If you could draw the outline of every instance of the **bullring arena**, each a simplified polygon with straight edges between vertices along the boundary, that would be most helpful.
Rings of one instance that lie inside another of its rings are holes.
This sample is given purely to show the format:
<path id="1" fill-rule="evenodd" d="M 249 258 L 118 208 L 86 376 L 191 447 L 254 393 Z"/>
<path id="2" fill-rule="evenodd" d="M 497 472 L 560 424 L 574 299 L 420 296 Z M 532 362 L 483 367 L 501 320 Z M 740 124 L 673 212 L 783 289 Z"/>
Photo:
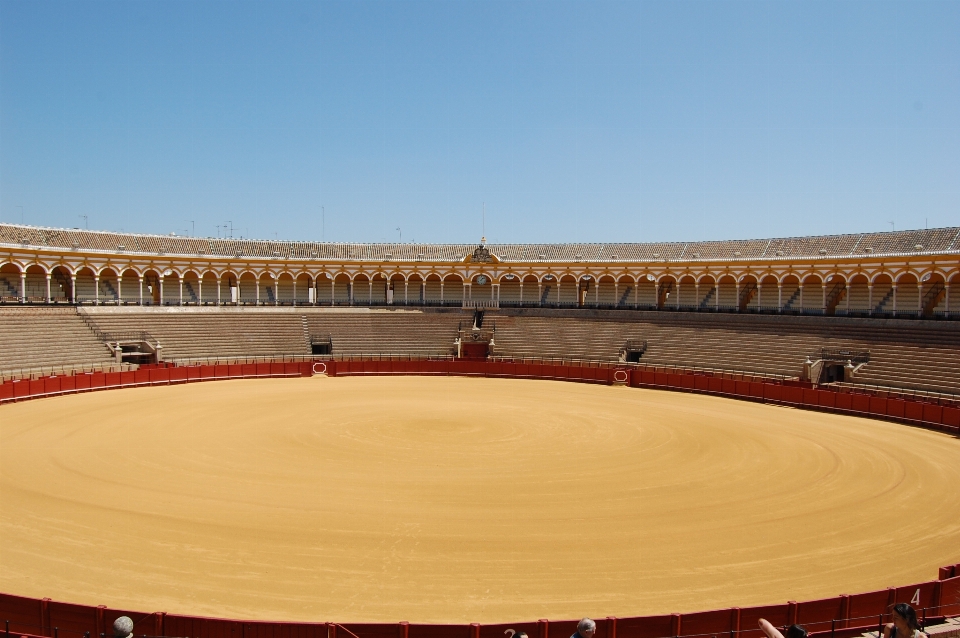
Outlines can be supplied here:
<path id="1" fill-rule="evenodd" d="M 187 239 L 0 225 L 0 591 L 0 614 L 13 634 L 54 638 L 104 634 L 119 614 L 134 618 L 136 635 L 194 637 L 290 633 L 305 636 L 491 637 L 522 629 L 541 638 L 570 635 L 570 618 L 598 617 L 600 638 L 757 635 L 756 618 L 802 623 L 818 635 L 849 638 L 877 628 L 894 602 L 911 602 L 935 635 L 960 613 L 960 334 L 949 295 L 960 279 L 960 229 L 691 244 L 477 246 L 347 245 Z"/>

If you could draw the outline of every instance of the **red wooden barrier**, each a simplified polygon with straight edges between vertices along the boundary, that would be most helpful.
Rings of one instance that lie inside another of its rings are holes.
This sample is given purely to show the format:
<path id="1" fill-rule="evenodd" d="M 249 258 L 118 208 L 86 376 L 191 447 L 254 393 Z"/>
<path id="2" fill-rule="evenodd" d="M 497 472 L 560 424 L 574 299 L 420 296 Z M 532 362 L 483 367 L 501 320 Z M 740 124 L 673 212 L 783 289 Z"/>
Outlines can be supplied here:
<path id="1" fill-rule="evenodd" d="M 905 401 L 901 399 L 897 399 L 887 398 L 887 415 L 896 418 L 904 418 L 905 414 Z"/>
<path id="2" fill-rule="evenodd" d="M 922 420 L 923 416 L 923 404 L 915 401 L 906 401 L 904 415 L 908 419 L 918 421 Z"/>
<path id="3" fill-rule="evenodd" d="M 935 404 L 928 403 L 922 405 L 922 418 L 924 422 L 936 424 L 940 424 L 942 417 L 942 406 Z"/>
<path id="4" fill-rule="evenodd" d="M 797 622 L 825 637 L 830 629 L 872 628 L 895 602 L 906 602 L 920 610 L 927 609 L 926 617 L 952 612 L 960 614 L 960 576 L 937 581 L 919 583 L 888 590 L 796 603 L 656 616 L 598 620 L 597 638 L 666 638 L 674 636 L 726 636 L 731 633 L 740 638 L 760 638 L 757 622 L 762 616 L 778 627 Z M 51 635 L 53 626 L 65 633 L 79 635 L 86 631 L 94 635 L 106 632 L 118 616 L 125 615 L 135 620 L 134 632 L 139 635 L 166 636 L 186 635 L 202 638 L 323 638 L 336 635 L 335 626 L 322 623 L 279 623 L 172 615 L 93 607 L 0 594 L 0 619 L 9 620 L 15 634 Z M 341 626 L 361 638 L 501 638 L 508 629 L 523 630 L 532 636 L 557 636 L 564 638 L 575 631 L 577 620 L 545 621 L 490 625 L 437 625 L 394 623 L 352 623 Z M 835 634 L 844 638 L 860 632 L 852 630 Z"/>
<path id="5" fill-rule="evenodd" d="M 77 377 L 76 376 L 66 376 L 60 378 L 60 382 L 61 392 L 71 392 L 76 390 Z"/>
<path id="6" fill-rule="evenodd" d="M 887 399 L 883 397 L 869 397 L 869 408 L 868 412 L 872 414 L 885 416 L 886 414 Z"/>
<path id="7" fill-rule="evenodd" d="M 729 609 L 702 612 L 686 613 L 682 615 L 682 632 L 686 635 L 693 635 L 727 633 L 733 629 L 731 622 L 734 616 Z"/>
<path id="8" fill-rule="evenodd" d="M 626 618 L 618 619 L 617 626 L 617 632 L 618 638 L 654 638 L 666 636 L 670 636 L 673 619 L 671 615 L 661 615 L 659 616 L 651 616 L 643 618 Z M 567 638 L 567 635 L 561 634 L 559 638 Z"/>
<path id="9" fill-rule="evenodd" d="M 808 631 L 821 631 L 830 628 L 831 621 L 841 619 L 846 601 L 839 597 L 826 599 L 802 602 L 797 604 L 797 617 L 794 622 L 805 626 Z M 815 624 L 822 624 L 816 627 Z"/>
<path id="10" fill-rule="evenodd" d="M 14 394 L 13 389 L 14 387 L 12 382 L 6 382 L 4 383 L 0 383 L 0 400 L 9 400 L 13 398 Z"/>
<path id="11" fill-rule="evenodd" d="M 956 408 L 947 406 L 943 406 L 942 424 L 955 428 L 960 427 L 960 408 Z"/>
<path id="12" fill-rule="evenodd" d="M 916 609 L 934 606 L 935 602 L 933 599 L 935 581 L 897 587 L 895 595 L 895 603 L 907 603 L 911 605 Z"/>
<path id="13" fill-rule="evenodd" d="M 960 573 L 955 569 L 955 576 L 941 582 L 940 603 L 941 613 L 958 616 L 960 616 Z"/>
<path id="14" fill-rule="evenodd" d="M 61 381 L 60 377 L 48 377 L 43 380 L 43 393 L 48 394 L 59 393 L 61 390 Z"/>
<path id="15" fill-rule="evenodd" d="M 865 593 L 850 595 L 849 600 L 849 617 L 852 619 L 861 619 L 879 615 L 887 610 L 888 591 L 876 591 Z M 850 622 L 851 626 L 857 626 L 858 622 Z"/>
<path id="16" fill-rule="evenodd" d="M 845 393 L 838 393 L 836 397 L 836 409 L 847 410 L 847 411 L 852 409 L 852 395 Z"/>
<path id="17" fill-rule="evenodd" d="M 44 381 L 41 377 L 41 379 L 31 380 L 26 381 L 27 391 L 27 395 L 25 396 L 42 395 L 44 392 Z"/>
<path id="18" fill-rule="evenodd" d="M 106 387 L 116 387 L 121 385 L 121 376 L 119 372 L 113 372 L 109 373 L 106 373 L 104 377 Z"/>
<path id="19" fill-rule="evenodd" d="M 852 410 L 866 414 L 870 412 L 870 397 L 862 394 L 854 394 L 852 397 Z"/>
<path id="20" fill-rule="evenodd" d="M 837 392 L 830 390 L 817 390 L 818 401 L 818 405 L 822 407 L 833 408 L 835 407 L 835 403 Z"/>

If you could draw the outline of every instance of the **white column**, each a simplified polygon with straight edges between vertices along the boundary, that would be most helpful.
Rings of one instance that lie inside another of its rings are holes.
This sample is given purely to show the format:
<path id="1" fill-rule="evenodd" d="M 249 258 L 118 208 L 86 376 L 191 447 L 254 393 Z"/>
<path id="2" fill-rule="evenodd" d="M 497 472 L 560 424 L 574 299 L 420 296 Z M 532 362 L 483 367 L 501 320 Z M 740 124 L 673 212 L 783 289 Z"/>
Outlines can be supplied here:
<path id="1" fill-rule="evenodd" d="M 122 273 L 118 275 L 117 295 L 118 297 L 117 301 L 117 305 L 122 305 Z"/>
<path id="2" fill-rule="evenodd" d="M 893 315 L 896 316 L 897 310 L 897 285 L 895 281 L 892 285 L 892 292 L 893 290 L 892 301 L 893 302 L 892 311 Z"/>
<path id="3" fill-rule="evenodd" d="M 95 290 L 95 305 L 99 305 L 99 274 L 94 274 Z"/>
<path id="4" fill-rule="evenodd" d="M 221 304 L 221 279 L 218 275 L 217 279 L 216 296 L 216 305 L 219 307 Z"/>
<path id="5" fill-rule="evenodd" d="M 47 303 L 52 303 L 51 290 L 51 274 L 47 272 L 46 277 L 46 299 Z"/>
<path id="6" fill-rule="evenodd" d="M 559 278 L 557 280 L 557 303 L 559 304 L 561 301 L 561 286 Z"/>
<path id="7" fill-rule="evenodd" d="M 163 284 L 164 277 L 162 275 L 158 277 L 159 291 L 159 304 L 161 307 L 164 303 Z"/>
<path id="8" fill-rule="evenodd" d="M 258 276 L 255 280 L 255 303 L 258 307 L 260 304 L 260 280 Z"/>
<path id="9" fill-rule="evenodd" d="M 183 281 L 182 276 L 178 276 L 178 282 L 179 298 L 178 305 L 183 306 Z"/>
<path id="10" fill-rule="evenodd" d="M 404 279 L 404 305 L 408 305 L 408 292 L 409 288 L 408 281 Z"/>
<path id="11" fill-rule="evenodd" d="M 698 279 L 695 283 L 695 292 L 696 302 L 695 307 L 698 312 L 701 304 L 700 293 L 700 285 Z"/>
<path id="12" fill-rule="evenodd" d="M 25 303 L 27 295 L 26 294 L 26 275 L 25 271 L 20 273 L 21 283 L 21 303 Z"/>
<path id="13" fill-rule="evenodd" d="M 803 312 L 804 306 L 803 283 L 801 282 L 799 286 L 799 302 L 801 314 Z"/>
<path id="14" fill-rule="evenodd" d="M 595 305 L 599 305 L 599 282 L 598 280 L 594 280 L 595 290 Z"/>
<path id="15" fill-rule="evenodd" d="M 945 280 L 945 316 L 948 317 L 950 316 L 950 289 L 951 285 L 949 280 Z"/>
<path id="16" fill-rule="evenodd" d="M 634 304 L 635 310 L 639 305 L 639 281 L 634 281 Z"/>
<path id="17" fill-rule="evenodd" d="M 716 280 L 714 285 L 715 295 L 715 311 L 719 311 L 720 292 L 719 285 L 719 280 Z"/>
<path id="18" fill-rule="evenodd" d="M 739 280 L 735 280 L 735 300 L 736 312 L 740 312 L 740 296 L 739 294 L 740 290 L 739 285 Z"/>
<path id="19" fill-rule="evenodd" d="M 762 288 L 763 284 L 759 281 L 757 284 L 757 309 L 758 313 L 762 311 Z"/>
<path id="20" fill-rule="evenodd" d="M 71 275 L 72 285 L 70 293 L 70 302 L 75 304 L 77 299 L 76 290 L 76 275 L 75 273 Z"/>
<path id="21" fill-rule="evenodd" d="M 782 281 L 778 281 L 777 285 L 778 289 L 778 312 L 782 312 L 783 308 L 782 295 Z"/>
<path id="22" fill-rule="evenodd" d="M 619 307 L 619 282 L 615 280 L 615 288 L 614 303 L 614 307 Z"/>
<path id="23" fill-rule="evenodd" d="M 440 282 L 440 299 L 441 305 L 444 300 L 444 282 L 442 279 Z"/>
<path id="24" fill-rule="evenodd" d="M 139 305 L 143 307 L 143 289 L 144 277 L 141 273 L 139 276 L 138 274 L 139 286 Z"/>
<path id="25" fill-rule="evenodd" d="M 331 306 L 335 306 L 335 280 L 331 279 Z"/>
<path id="26" fill-rule="evenodd" d="M 872 296 L 873 286 L 872 282 L 868 284 L 868 316 L 872 315 L 873 309 Z"/>
<path id="27" fill-rule="evenodd" d="M 369 287 L 368 296 L 368 305 L 373 303 L 372 302 L 372 279 L 368 279 L 368 289 Z M 389 279 L 386 283 L 386 287 L 385 290 L 387 290 L 388 289 L 390 284 Z"/>
<path id="28" fill-rule="evenodd" d="M 827 303 L 826 294 L 826 282 L 822 280 L 821 282 L 822 298 L 822 310 L 823 314 L 826 314 L 826 307 Z"/>
<path id="29" fill-rule="evenodd" d="M 922 302 L 923 300 L 923 289 L 922 282 L 918 281 L 918 297 L 917 312 L 918 316 L 922 316 L 923 310 Z"/>
<path id="30" fill-rule="evenodd" d="M 274 279 L 274 284 L 275 302 L 275 306 L 279 306 L 279 279 L 277 278 L 278 279 Z"/>
<path id="31" fill-rule="evenodd" d="M 523 283 L 522 278 L 519 284 L 519 305 L 522 306 L 523 302 Z"/>
<path id="32" fill-rule="evenodd" d="M 538 289 L 537 304 L 538 306 L 542 305 L 542 300 L 543 296 L 542 289 L 542 281 L 538 281 Z"/>
<path id="33" fill-rule="evenodd" d="M 677 310 L 681 309 L 680 308 L 680 282 L 678 278 L 675 285 L 676 289 L 676 300 L 675 305 Z"/>
<path id="34" fill-rule="evenodd" d="M 202 277 L 198 279 L 198 298 L 197 302 L 198 306 L 202 306 L 203 302 L 202 287 L 202 283 L 203 279 Z"/>
<path id="35" fill-rule="evenodd" d="M 849 285 L 845 280 L 844 285 L 845 309 L 845 314 L 849 315 L 850 290 Z"/>
<path id="36" fill-rule="evenodd" d="M 297 300 L 296 289 L 297 280 L 295 278 L 293 281 L 293 304 L 294 308 L 297 304 Z"/>

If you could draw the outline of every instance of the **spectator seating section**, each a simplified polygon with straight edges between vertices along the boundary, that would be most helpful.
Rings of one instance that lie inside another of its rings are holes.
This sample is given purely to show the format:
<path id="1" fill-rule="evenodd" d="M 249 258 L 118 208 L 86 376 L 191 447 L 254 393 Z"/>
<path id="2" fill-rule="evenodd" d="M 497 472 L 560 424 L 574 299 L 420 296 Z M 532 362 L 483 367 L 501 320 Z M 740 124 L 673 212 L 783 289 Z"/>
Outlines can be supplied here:
<path id="1" fill-rule="evenodd" d="M 455 354 L 455 341 L 460 323 L 466 326 L 472 325 L 473 313 L 372 310 L 368 312 L 313 312 L 305 315 L 311 334 L 331 338 L 334 355 L 359 354 L 386 354 L 432 356 Z"/>
<path id="2" fill-rule="evenodd" d="M 706 316 L 684 313 L 526 309 L 503 310 L 486 313 L 484 328 L 496 327 L 494 355 L 509 357 L 535 357 L 614 361 L 628 339 L 648 342 L 641 364 L 710 369 L 799 377 L 805 358 L 824 349 L 870 350 L 870 362 L 859 370 L 853 382 L 887 387 L 960 394 L 960 325 L 952 323 L 821 317 L 796 317 L 723 314 Z M 331 338 L 333 356 L 393 354 L 397 355 L 432 356 L 453 354 L 458 325 L 470 326 L 473 313 L 431 310 L 344 309 L 330 310 L 306 308 L 272 310 L 224 308 L 159 309 L 100 307 L 84 310 L 105 333 L 147 331 L 162 344 L 164 359 L 293 355 L 310 355 L 310 336 Z M 71 308 L 0 308 L 0 371 L 60 365 L 110 363 L 112 355 Z"/>
<path id="3" fill-rule="evenodd" d="M 106 334 L 145 331 L 158 340 L 163 348 L 162 355 L 165 360 L 218 356 L 229 357 L 304 354 L 310 354 L 309 343 L 305 335 L 301 315 L 289 312 L 277 312 L 193 309 L 189 310 L 106 308 L 90 308 L 84 310 Z"/>
<path id="4" fill-rule="evenodd" d="M 647 340 L 647 349 L 640 361 L 648 365 L 712 368 L 797 377 L 807 356 L 817 354 L 821 348 L 871 351 L 871 360 L 854 378 L 856 383 L 960 394 L 960 327 L 950 323 L 818 317 L 794 317 L 727 315 L 702 316 L 683 313 L 668 314 L 649 312 L 585 313 L 539 310 L 504 312 L 486 315 L 485 326 L 496 324 L 495 354 L 508 357 L 531 356 L 615 360 L 627 339 Z"/>
<path id="5" fill-rule="evenodd" d="M 0 308 L 0 371 L 27 370 L 55 367 L 91 364 L 108 364 L 114 361 L 112 353 L 85 324 L 73 307 L 59 308 Z"/>

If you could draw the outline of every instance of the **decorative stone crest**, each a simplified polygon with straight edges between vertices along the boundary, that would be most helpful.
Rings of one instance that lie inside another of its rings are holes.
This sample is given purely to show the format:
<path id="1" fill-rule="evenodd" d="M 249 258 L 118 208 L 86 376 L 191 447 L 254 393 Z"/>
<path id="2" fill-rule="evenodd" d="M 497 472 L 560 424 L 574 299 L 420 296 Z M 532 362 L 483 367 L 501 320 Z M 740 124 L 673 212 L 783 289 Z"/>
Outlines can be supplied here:
<path id="1" fill-rule="evenodd" d="M 494 261 L 489 251 L 482 242 L 474 251 L 471 257 L 471 261 L 475 263 L 488 263 Z"/>

